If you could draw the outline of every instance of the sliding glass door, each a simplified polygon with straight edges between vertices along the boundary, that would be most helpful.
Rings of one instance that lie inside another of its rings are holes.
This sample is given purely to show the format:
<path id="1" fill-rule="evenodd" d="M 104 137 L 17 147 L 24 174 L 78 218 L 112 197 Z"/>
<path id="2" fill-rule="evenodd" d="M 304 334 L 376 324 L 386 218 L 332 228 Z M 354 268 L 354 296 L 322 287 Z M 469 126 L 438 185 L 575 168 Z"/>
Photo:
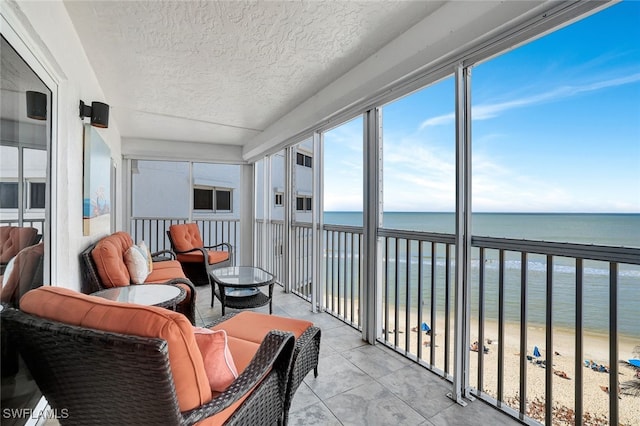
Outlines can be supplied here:
<path id="1" fill-rule="evenodd" d="M 50 214 L 51 196 L 50 173 L 52 91 L 43 82 L 3 35 L 1 40 L 0 99 L 0 234 L 3 240 L 0 263 L 2 280 L 1 296 L 3 309 L 16 305 L 23 293 L 48 281 L 49 274 L 47 270 L 50 263 L 46 257 L 49 252 L 50 241 Z M 41 394 L 26 368 L 8 339 L 8 331 L 2 328 L 1 391 L 2 425 L 20 425 L 34 422 L 38 410 L 34 410 L 41 400 Z"/>

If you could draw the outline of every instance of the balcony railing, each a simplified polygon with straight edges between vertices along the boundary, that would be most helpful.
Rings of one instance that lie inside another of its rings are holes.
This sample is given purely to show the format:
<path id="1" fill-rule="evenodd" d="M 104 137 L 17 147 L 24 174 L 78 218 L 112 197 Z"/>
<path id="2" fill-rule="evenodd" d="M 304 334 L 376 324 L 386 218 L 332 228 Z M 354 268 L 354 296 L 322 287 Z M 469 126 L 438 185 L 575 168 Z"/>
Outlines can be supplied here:
<path id="1" fill-rule="evenodd" d="M 0 219 L 0 226 L 13 226 L 32 227 L 37 229 L 40 234 L 44 234 L 44 228 L 45 218 L 35 218 L 31 219 L 23 219 L 22 225 L 18 219 Z"/>
<path id="2" fill-rule="evenodd" d="M 478 350 L 471 355 L 470 393 L 523 420 L 530 418 L 549 424 L 570 418 L 570 423 L 581 424 L 583 418 L 597 419 L 588 408 L 597 403 L 608 403 L 609 424 L 626 424 L 633 420 L 619 417 L 619 403 L 635 403 L 628 398 L 620 402 L 618 387 L 619 359 L 632 354 L 621 354 L 618 348 L 621 338 L 631 344 L 632 338 L 638 336 L 636 310 L 640 285 L 640 249 L 480 237 L 473 237 L 471 266 L 469 276 L 471 287 L 469 309 L 472 335 L 478 343 Z M 455 235 L 381 229 L 377 232 L 382 248 L 382 326 L 378 341 L 451 381 L 453 358 Z M 325 225 L 323 232 L 323 310 L 361 329 L 359 299 L 362 284 L 362 227 Z M 586 329 L 608 335 L 608 360 L 599 360 L 608 372 L 608 394 L 602 393 L 595 401 L 585 400 L 585 379 L 584 354 L 594 350 L 584 337 Z M 296 224 L 293 231 L 294 271 L 308 271 L 310 258 L 304 254 L 310 252 L 309 226 Z M 555 350 L 554 337 L 573 338 L 572 352 L 563 355 L 573 358 L 572 380 L 565 379 L 553 366 L 562 354 Z M 553 396 L 558 383 L 572 387 L 573 407 L 559 407 Z M 544 370 L 543 389 L 530 389 L 528 376 Z M 298 278 L 308 276 L 297 272 L 293 291 L 305 296 L 309 282 Z M 538 358 L 533 357 L 533 345 L 541 345 L 544 355 Z M 512 357 L 516 357 L 517 371 L 509 369 Z M 421 330 L 423 321 L 430 329 L 429 335 Z M 530 371 L 531 366 L 552 366 L 547 368 Z M 487 341 L 493 343 L 487 347 L 491 355 L 484 354 Z M 514 345 L 518 355 L 506 351 Z M 527 333 L 531 329 L 541 329 L 542 333 Z M 609 315 L 595 315 L 594 310 L 601 312 Z M 512 336 L 514 323 L 518 334 Z"/>
<path id="3" fill-rule="evenodd" d="M 579 425 L 588 418 L 611 424 L 631 424 L 634 420 L 620 417 L 620 405 L 638 403 L 627 397 L 619 399 L 618 377 L 627 367 L 618 366 L 618 359 L 632 356 L 619 350 L 621 341 L 627 346 L 633 339 L 640 340 L 637 327 L 637 306 L 640 287 L 640 249 L 482 237 L 472 237 L 468 310 L 471 340 L 477 341 L 477 351 L 464 347 L 460 353 L 469 357 L 468 393 L 486 401 L 503 411 L 526 422 L 538 421 L 550 424 L 562 419 Z M 449 381 L 453 379 L 455 311 L 455 235 L 385 229 L 379 229 L 378 234 L 381 249 L 381 326 L 377 340 Z M 325 225 L 322 232 L 323 250 L 321 264 L 323 280 L 318 300 L 321 309 L 358 329 L 362 328 L 360 298 L 363 284 L 363 231 L 361 227 Z M 291 230 L 291 290 L 309 301 L 313 287 L 312 229 L 309 224 L 295 223 Z M 283 221 L 256 222 L 255 263 L 273 273 L 281 283 L 285 283 L 285 231 Z M 137 219 L 132 220 L 132 234 L 136 240 L 149 240 L 153 249 L 169 248 L 165 233 L 171 223 L 183 223 L 185 219 Z M 206 243 L 239 240 L 237 221 L 198 221 Z M 597 377 L 607 381 L 606 393 L 598 389 L 597 401 L 589 392 L 594 385 L 587 376 L 592 370 L 584 367 L 586 353 L 598 352 L 597 342 L 604 342 L 606 356 L 596 361 L 606 366 L 606 372 Z M 573 397 L 570 406 L 560 407 L 553 395 L 568 386 Z M 556 365 L 565 359 L 573 359 L 568 371 L 571 381 L 559 376 Z M 598 419 L 589 413 L 594 404 L 606 404 L 608 419 Z M 542 354 L 534 355 L 533 346 L 539 346 Z M 423 322 L 430 329 L 428 333 L 422 329 Z"/>

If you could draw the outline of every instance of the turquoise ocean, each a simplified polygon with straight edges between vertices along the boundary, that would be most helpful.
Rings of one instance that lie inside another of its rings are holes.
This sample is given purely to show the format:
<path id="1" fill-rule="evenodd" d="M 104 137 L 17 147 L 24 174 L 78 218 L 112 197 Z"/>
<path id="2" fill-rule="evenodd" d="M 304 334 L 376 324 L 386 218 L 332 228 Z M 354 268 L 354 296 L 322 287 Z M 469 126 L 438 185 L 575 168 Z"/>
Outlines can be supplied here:
<path id="1" fill-rule="evenodd" d="M 564 242 L 619 247 L 640 247 L 640 214 L 476 213 L 472 215 L 472 235 L 540 241 Z M 583 318 L 585 331 L 606 334 L 609 326 L 609 264 L 605 262 L 584 261 L 584 291 Z M 640 338 L 640 266 L 620 264 L 618 274 L 618 329 L 620 334 L 632 338 Z M 553 325 L 557 327 L 573 329 L 575 322 L 575 261 L 569 258 L 554 257 L 553 272 Z M 384 229 L 393 229 L 454 234 L 455 229 L 455 213 L 395 212 L 385 212 L 383 216 Z M 544 325 L 546 292 L 546 256 L 531 254 L 527 260 L 528 282 L 527 286 L 528 310 L 527 322 L 532 325 Z M 521 259 L 519 254 L 507 252 L 505 266 L 505 313 L 507 321 L 520 322 L 520 281 Z M 497 319 L 498 295 L 498 254 L 496 250 L 487 250 L 485 262 L 485 314 L 488 319 Z M 362 226 L 362 212 L 324 212 L 324 224 Z M 472 315 L 477 314 L 478 286 L 477 279 L 478 249 L 472 251 Z M 443 272 L 445 261 L 442 249 L 436 258 L 436 269 Z M 409 280 L 409 292 L 417 289 L 417 279 L 413 274 Z M 430 265 L 431 257 L 429 253 L 422 258 L 423 265 Z M 418 264 L 417 255 L 413 251 L 409 259 L 412 264 Z M 439 312 L 444 304 L 443 295 L 437 303 Z"/>

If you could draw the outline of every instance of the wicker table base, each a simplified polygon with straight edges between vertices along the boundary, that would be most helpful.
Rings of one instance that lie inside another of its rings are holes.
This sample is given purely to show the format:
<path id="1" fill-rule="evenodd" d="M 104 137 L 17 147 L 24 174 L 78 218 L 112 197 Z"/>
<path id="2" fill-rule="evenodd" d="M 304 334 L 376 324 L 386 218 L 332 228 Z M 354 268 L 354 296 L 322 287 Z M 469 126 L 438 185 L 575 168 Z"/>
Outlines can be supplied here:
<path id="1" fill-rule="evenodd" d="M 226 307 L 237 309 L 244 309 L 260 307 L 269 304 L 269 313 L 272 314 L 272 305 L 273 289 L 275 282 L 274 276 L 260 268 L 249 266 L 242 266 L 240 267 L 228 267 L 216 269 L 211 272 L 212 284 L 212 299 L 211 306 L 213 306 L 213 299 L 214 295 L 221 301 L 222 307 L 222 315 L 224 316 Z M 241 297 L 231 297 L 228 292 L 232 289 L 235 291 L 241 290 L 258 289 L 256 293 L 252 295 Z M 259 287 L 264 287 L 268 285 L 268 295 L 259 290 Z"/>

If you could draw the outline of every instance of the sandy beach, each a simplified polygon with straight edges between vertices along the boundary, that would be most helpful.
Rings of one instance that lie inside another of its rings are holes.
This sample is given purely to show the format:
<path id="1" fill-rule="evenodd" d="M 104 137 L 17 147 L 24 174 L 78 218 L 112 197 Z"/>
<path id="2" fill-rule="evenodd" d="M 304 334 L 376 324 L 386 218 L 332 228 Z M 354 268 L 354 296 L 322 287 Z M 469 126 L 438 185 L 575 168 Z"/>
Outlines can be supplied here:
<path id="1" fill-rule="evenodd" d="M 574 334 L 571 330 L 554 329 L 553 338 L 553 371 L 566 372 L 567 379 L 553 374 L 552 379 L 554 406 L 573 409 L 575 397 L 575 369 Z M 507 323 L 504 332 L 504 400 L 517 410 L 517 404 L 520 382 L 520 324 Z M 581 367 L 583 375 L 583 403 L 585 419 L 588 413 L 593 417 L 608 420 L 609 404 L 609 395 L 600 387 L 608 387 L 610 378 L 608 372 L 599 372 L 585 367 L 582 362 Z M 496 321 L 485 321 L 484 344 L 488 351 L 484 357 L 483 392 L 496 398 L 498 385 L 498 349 L 501 342 L 498 342 L 498 327 Z M 584 333 L 583 342 L 584 359 L 593 361 L 598 364 L 609 365 L 609 336 Z M 527 366 L 527 401 L 545 401 L 545 368 L 529 360 Z M 640 398 L 621 394 L 619 402 L 619 417 L 621 425 L 640 425 Z M 532 355 L 534 346 L 538 347 L 541 355 L 540 359 L 546 359 L 545 330 L 541 327 L 529 326 L 527 332 L 527 354 Z M 436 357 L 433 364 L 439 369 L 444 370 L 445 322 L 443 317 L 438 317 L 435 330 Z M 422 359 L 429 361 L 429 346 L 432 338 L 423 332 L 410 332 L 410 352 L 415 354 L 419 337 L 423 345 Z M 619 360 L 626 360 L 632 357 L 632 349 L 640 343 L 640 339 L 619 338 Z M 477 388 L 478 380 L 478 353 L 471 352 L 471 386 Z M 626 382 L 634 377 L 634 370 L 619 364 L 619 383 Z M 417 315 L 412 315 L 410 326 L 405 328 L 405 312 L 400 313 L 399 331 L 418 326 Z M 478 324 L 471 322 L 471 343 L 478 340 Z M 397 346 L 404 348 L 406 336 L 401 332 Z M 453 335 L 451 337 L 450 363 L 453 359 Z M 554 424 L 571 424 L 563 422 L 554 420 Z M 389 340 L 393 343 L 394 337 L 390 333 Z M 394 330 L 395 326 L 392 322 L 389 329 Z M 584 424 L 604 424 L 595 422 L 589 423 Z M 453 319 L 449 325 L 453 328 Z M 393 314 L 389 319 L 393 322 Z"/>

